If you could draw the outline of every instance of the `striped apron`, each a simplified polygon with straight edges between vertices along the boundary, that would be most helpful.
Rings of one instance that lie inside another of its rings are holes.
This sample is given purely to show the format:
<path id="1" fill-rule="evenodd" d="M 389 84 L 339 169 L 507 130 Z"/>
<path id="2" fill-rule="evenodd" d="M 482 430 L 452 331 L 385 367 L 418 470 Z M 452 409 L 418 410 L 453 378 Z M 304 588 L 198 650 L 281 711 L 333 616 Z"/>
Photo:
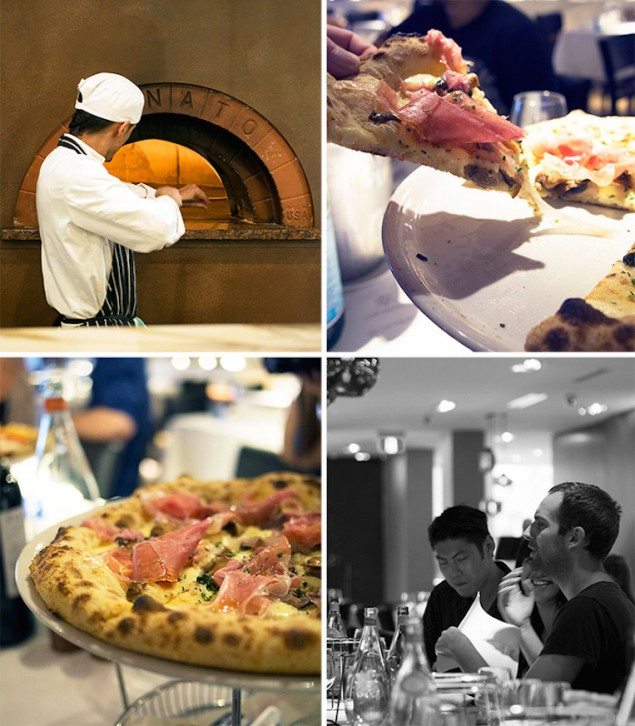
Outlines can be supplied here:
<path id="1" fill-rule="evenodd" d="M 53 323 L 54 327 L 69 326 L 143 326 L 142 321 L 137 317 L 137 294 L 135 260 L 132 250 L 109 240 L 112 247 L 112 266 L 107 284 L 106 297 L 100 311 L 93 317 L 86 319 L 75 319 L 59 314 Z M 86 154 L 79 144 L 69 135 L 64 134 L 59 140 L 58 145 L 72 150 L 80 154 Z"/>

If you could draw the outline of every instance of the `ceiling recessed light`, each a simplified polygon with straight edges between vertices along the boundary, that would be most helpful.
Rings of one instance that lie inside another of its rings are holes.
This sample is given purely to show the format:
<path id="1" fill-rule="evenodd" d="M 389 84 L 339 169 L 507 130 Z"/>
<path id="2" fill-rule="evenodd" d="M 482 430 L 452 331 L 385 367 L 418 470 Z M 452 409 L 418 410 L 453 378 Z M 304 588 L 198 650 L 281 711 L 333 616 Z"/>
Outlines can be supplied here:
<path id="1" fill-rule="evenodd" d="M 532 454 L 535 458 L 539 458 L 542 457 L 543 453 L 542 449 L 538 448 L 536 448 L 532 450 Z"/>
<path id="2" fill-rule="evenodd" d="M 531 393 L 512 400 L 507 403 L 507 408 L 512 409 L 524 409 L 546 400 L 549 396 L 545 393 Z"/>
<path id="3" fill-rule="evenodd" d="M 354 456 L 355 460 L 361 462 L 370 460 L 371 457 L 369 453 L 358 451 Z"/>
<path id="4" fill-rule="evenodd" d="M 509 443 L 514 440 L 514 436 L 511 432 L 507 431 L 506 431 L 501 434 L 500 438 L 503 443 Z"/>
<path id="5" fill-rule="evenodd" d="M 583 407 L 579 407 L 581 408 L 578 408 L 578 414 L 582 416 L 586 415 L 587 411 L 587 409 Z"/>
<path id="6" fill-rule="evenodd" d="M 598 415 L 607 411 L 608 409 L 607 405 L 601 404 L 596 402 L 587 407 L 587 413 L 592 416 Z"/>
<path id="7" fill-rule="evenodd" d="M 380 452 L 389 456 L 405 452 L 405 439 L 403 433 L 384 433 L 380 432 L 378 435 L 378 447 Z"/>
<path id="8" fill-rule="evenodd" d="M 436 409 L 437 412 L 442 413 L 448 412 L 454 410 L 456 407 L 456 403 L 452 401 L 444 399 L 437 404 Z"/>
<path id="9" fill-rule="evenodd" d="M 346 449 L 349 453 L 354 454 L 358 453 L 361 449 L 360 445 L 354 442 L 351 442 L 346 448 Z"/>
<path id="10" fill-rule="evenodd" d="M 525 359 L 522 363 L 514 364 L 512 367 L 512 372 L 519 373 L 530 372 L 540 371 L 542 366 L 540 361 L 536 359 Z"/>

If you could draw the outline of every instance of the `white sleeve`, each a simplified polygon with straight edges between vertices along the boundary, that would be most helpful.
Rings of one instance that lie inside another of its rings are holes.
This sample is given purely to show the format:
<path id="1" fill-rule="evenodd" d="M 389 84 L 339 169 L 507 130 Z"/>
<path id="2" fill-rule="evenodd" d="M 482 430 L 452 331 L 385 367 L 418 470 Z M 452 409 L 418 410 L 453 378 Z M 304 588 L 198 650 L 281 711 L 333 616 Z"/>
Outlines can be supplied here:
<path id="1" fill-rule="evenodd" d="M 148 185 L 141 183 L 136 183 L 124 182 L 125 185 L 141 198 L 156 198 L 156 190 Z"/>
<path id="2" fill-rule="evenodd" d="M 179 206 L 168 196 L 141 198 L 138 190 L 112 176 L 102 167 L 96 165 L 90 168 L 82 167 L 74 178 L 65 179 L 63 193 L 72 222 L 81 228 L 139 252 L 150 252 L 174 244 L 183 234 L 185 230 Z"/>

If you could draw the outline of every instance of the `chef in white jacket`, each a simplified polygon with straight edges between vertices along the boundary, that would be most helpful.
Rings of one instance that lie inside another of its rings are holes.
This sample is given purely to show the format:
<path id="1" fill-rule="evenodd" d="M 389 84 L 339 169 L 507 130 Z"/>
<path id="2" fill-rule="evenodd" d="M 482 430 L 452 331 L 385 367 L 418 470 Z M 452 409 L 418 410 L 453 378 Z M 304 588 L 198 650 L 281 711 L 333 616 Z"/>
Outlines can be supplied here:
<path id="1" fill-rule="evenodd" d="M 79 82 L 74 115 L 68 133 L 61 136 L 57 147 L 44 159 L 37 182 L 36 201 L 42 247 L 41 255 L 43 278 L 47 302 L 59 312 L 54 326 L 83 326 L 144 325 L 137 316 L 137 303 L 134 252 L 151 252 L 174 244 L 185 232 L 180 208 L 183 203 L 206 207 L 209 201 L 203 191 L 193 184 L 179 189 L 165 185 L 155 190 L 146 185 L 125 183 L 110 174 L 104 166 L 126 142 L 141 116 L 145 97 L 137 86 L 122 76 L 110 73 L 99 73 Z"/>

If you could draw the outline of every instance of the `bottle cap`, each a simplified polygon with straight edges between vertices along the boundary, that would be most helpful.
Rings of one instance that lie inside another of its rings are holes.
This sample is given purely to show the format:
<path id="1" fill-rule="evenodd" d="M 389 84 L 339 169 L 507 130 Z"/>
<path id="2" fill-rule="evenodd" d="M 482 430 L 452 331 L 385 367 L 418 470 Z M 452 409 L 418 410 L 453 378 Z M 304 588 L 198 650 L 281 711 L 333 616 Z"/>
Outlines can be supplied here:
<path id="1" fill-rule="evenodd" d="M 67 405 L 66 400 L 62 397 L 49 397 L 44 399 L 44 403 L 43 408 L 46 413 L 52 413 L 59 412 L 67 410 Z"/>

